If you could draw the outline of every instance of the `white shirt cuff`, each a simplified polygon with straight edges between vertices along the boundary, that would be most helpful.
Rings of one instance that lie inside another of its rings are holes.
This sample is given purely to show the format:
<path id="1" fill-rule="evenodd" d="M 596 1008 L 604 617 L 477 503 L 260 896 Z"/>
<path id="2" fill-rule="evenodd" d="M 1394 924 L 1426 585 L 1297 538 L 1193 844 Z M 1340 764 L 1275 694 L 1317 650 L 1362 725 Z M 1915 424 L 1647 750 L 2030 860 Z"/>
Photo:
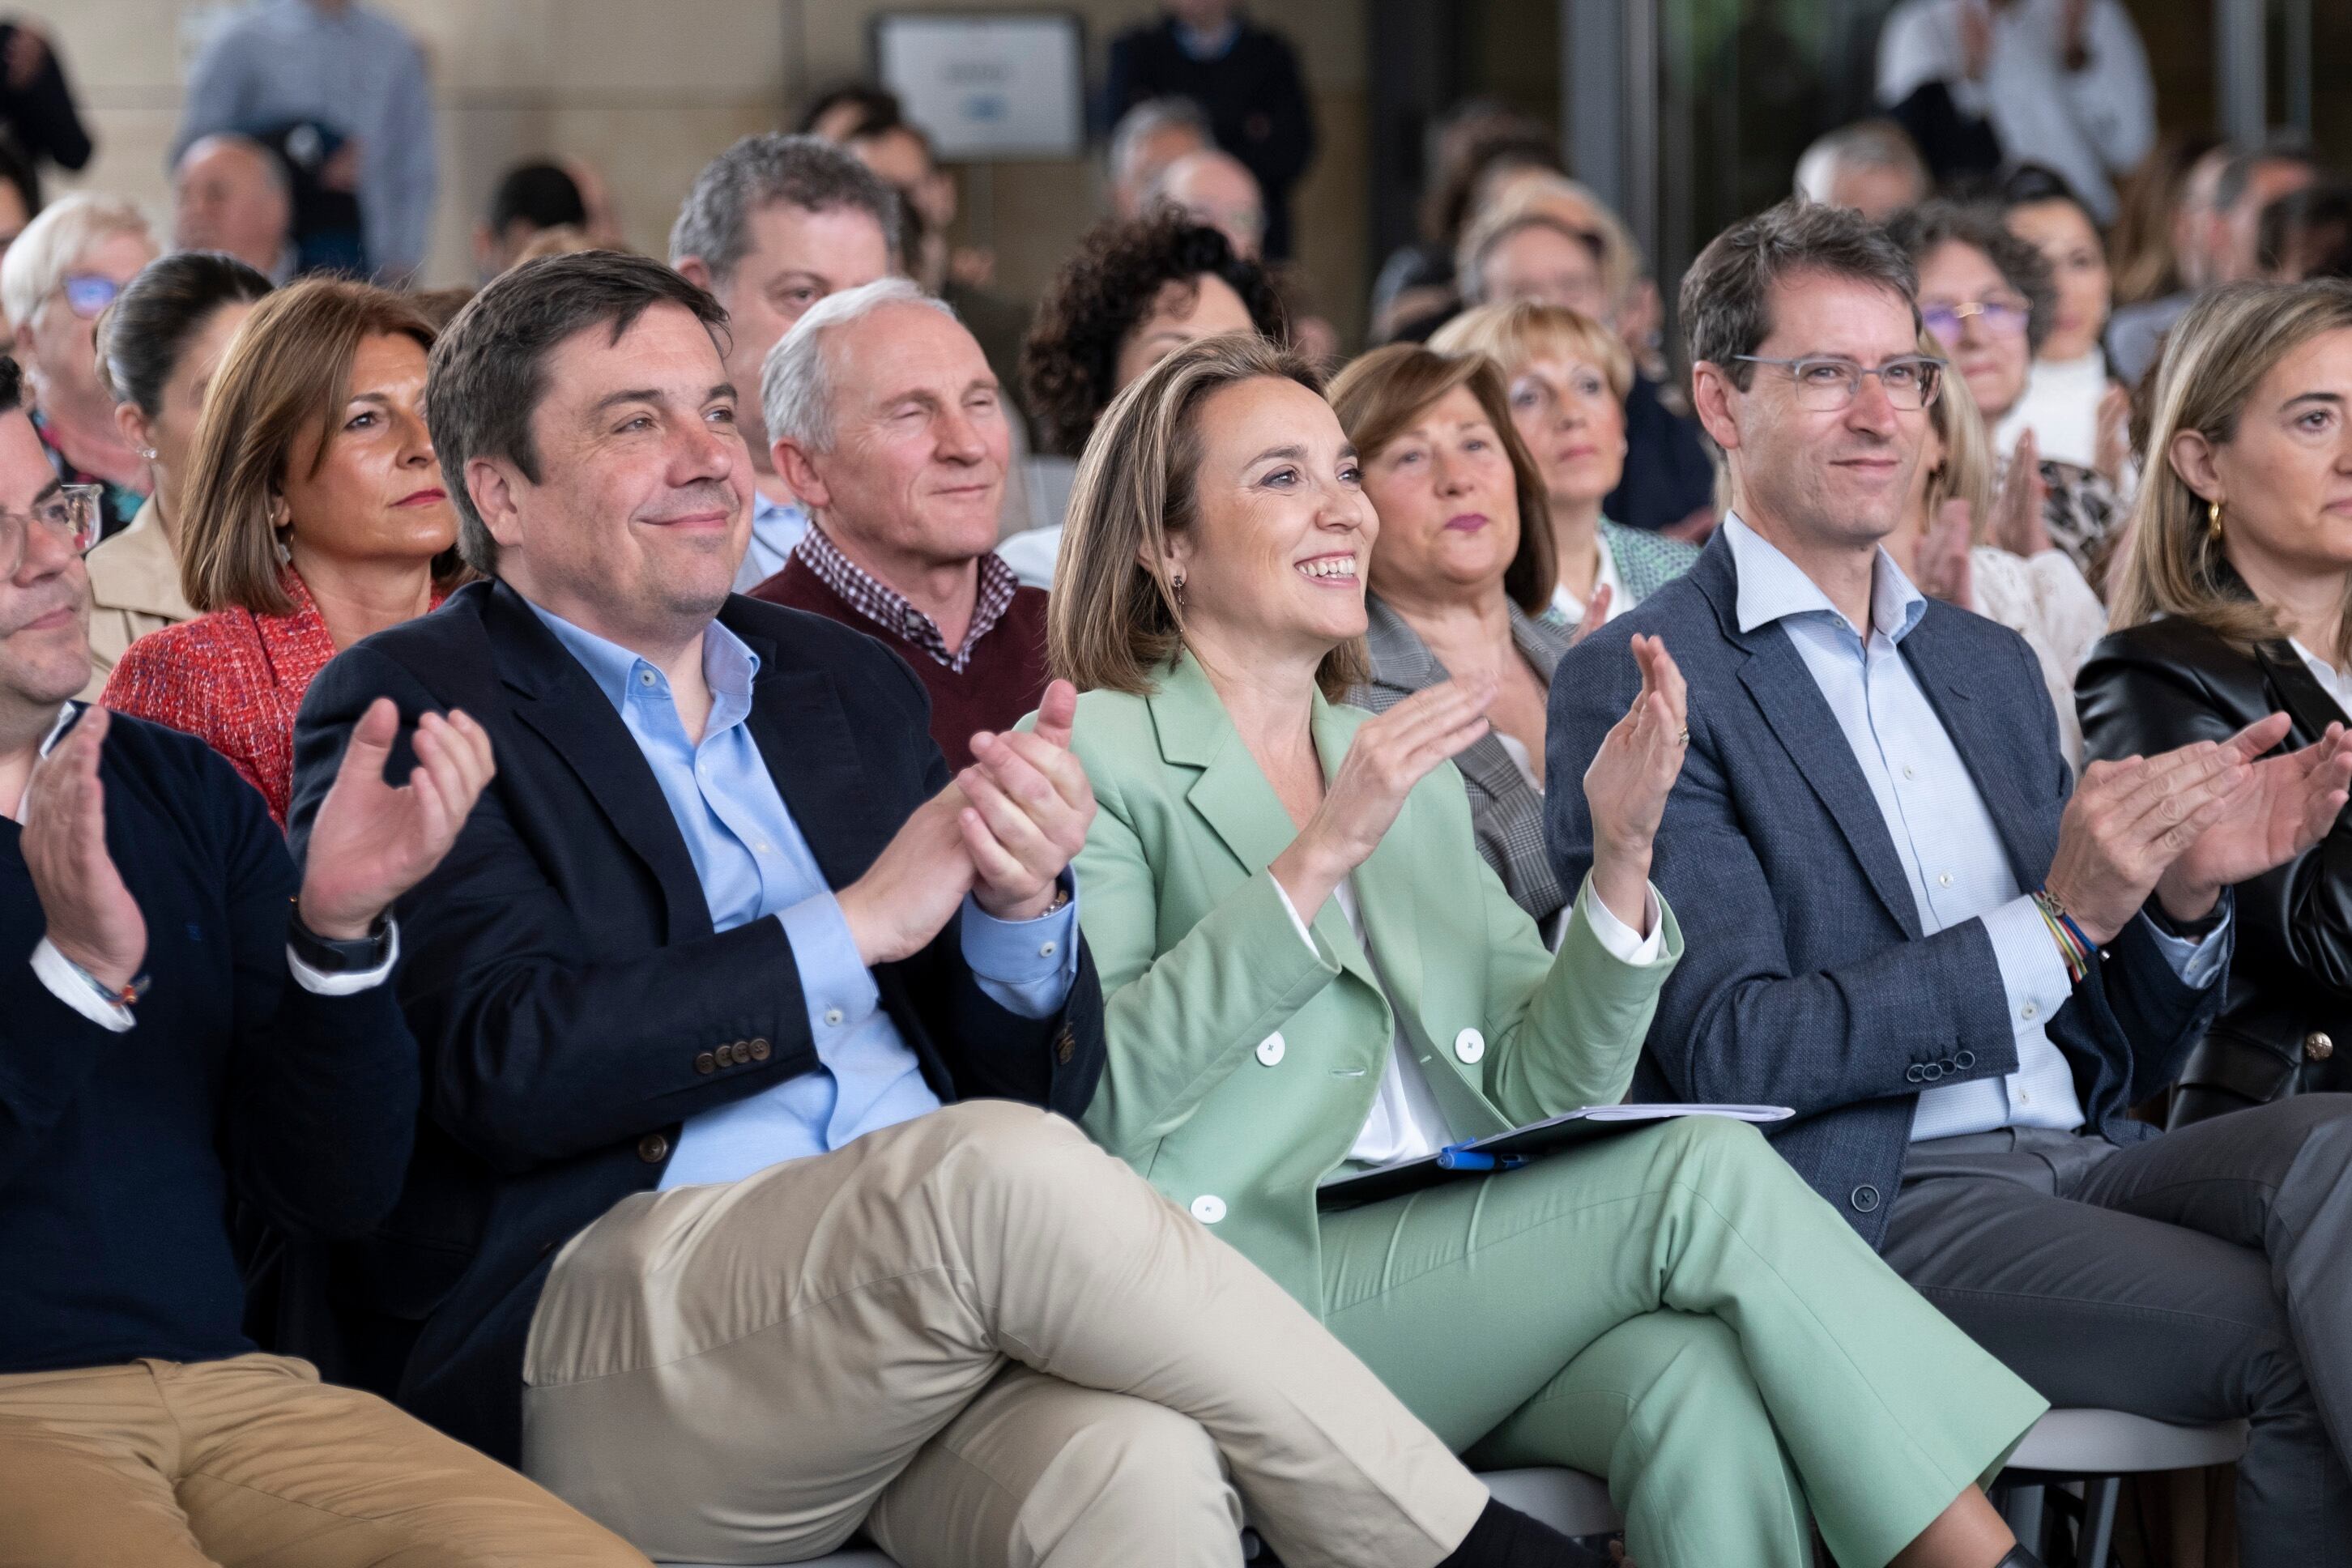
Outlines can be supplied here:
<path id="1" fill-rule="evenodd" d="M 1274 885 L 1284 910 L 1290 919 L 1294 929 L 1304 944 L 1320 959 L 1321 954 L 1316 944 L 1307 922 L 1302 919 L 1286 891 L 1277 879 L 1274 880 Z"/>
<path id="2" fill-rule="evenodd" d="M 131 1009 L 101 995 L 93 981 L 62 954 L 46 936 L 35 946 L 30 962 L 34 972 L 54 996 L 81 1016 L 110 1032 L 128 1032 L 136 1023 Z"/>
<path id="3" fill-rule="evenodd" d="M 2231 929 L 2233 910 L 2225 912 L 2220 923 L 2201 939 L 2190 939 L 2169 934 L 2144 913 L 2138 918 L 2148 922 L 2149 933 L 2182 984 L 2191 989 L 2201 990 L 2212 984 L 2222 973 L 2229 950 L 2224 939 Z"/>
<path id="4" fill-rule="evenodd" d="M 385 983 L 399 957 L 399 933 L 396 921 L 388 922 L 388 941 L 385 960 L 367 970 L 329 973 L 307 964 L 289 944 L 287 953 L 289 970 L 298 984 L 314 994 L 335 997 L 355 994 Z"/>
<path id="5" fill-rule="evenodd" d="M 1649 929 L 1647 937 L 1639 935 L 1613 913 L 1595 892 L 1588 878 L 1580 898 L 1585 917 L 1606 952 L 1620 962 L 1633 967 L 1644 967 L 1656 963 L 1662 950 L 1663 921 L 1658 896 L 1654 885 L 1646 887 L 1644 922 Z"/>

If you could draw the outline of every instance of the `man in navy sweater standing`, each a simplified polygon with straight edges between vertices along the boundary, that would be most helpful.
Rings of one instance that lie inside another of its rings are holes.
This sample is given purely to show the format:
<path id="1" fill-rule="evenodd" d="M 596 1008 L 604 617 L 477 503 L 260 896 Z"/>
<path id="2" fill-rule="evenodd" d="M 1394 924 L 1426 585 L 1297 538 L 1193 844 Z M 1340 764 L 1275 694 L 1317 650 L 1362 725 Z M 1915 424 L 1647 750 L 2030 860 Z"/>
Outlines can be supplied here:
<path id="1" fill-rule="evenodd" d="M 308 1363 L 259 1353 L 240 1330 L 244 1289 L 225 1214 L 233 1196 L 297 1239 L 356 1235 L 374 1224 L 397 1197 L 419 1108 L 417 1050 L 385 982 L 399 953 L 389 904 L 440 861 L 493 770 L 488 736 L 464 715 L 428 719 L 414 736 L 420 766 L 399 790 L 382 776 L 396 726 L 390 702 L 368 712 L 319 816 L 300 879 L 257 794 L 194 739 L 69 701 L 87 679 L 88 579 L 79 555 L 97 531 L 95 494 L 59 485 L 21 405 L 17 365 L 0 357 L 0 1564 L 185 1566 L 260 1561 L 302 1568 L 401 1563 L 636 1564 L 643 1557 L 518 1476 L 368 1395 L 321 1384 Z"/>

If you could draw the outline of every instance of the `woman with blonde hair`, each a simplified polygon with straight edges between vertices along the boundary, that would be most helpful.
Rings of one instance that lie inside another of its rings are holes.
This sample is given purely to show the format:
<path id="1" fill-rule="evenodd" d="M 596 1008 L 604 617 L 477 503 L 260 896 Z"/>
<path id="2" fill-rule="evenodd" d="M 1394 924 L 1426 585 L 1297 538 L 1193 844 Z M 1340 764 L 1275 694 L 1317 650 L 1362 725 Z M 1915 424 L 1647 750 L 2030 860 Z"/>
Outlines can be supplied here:
<path id="1" fill-rule="evenodd" d="M 1548 506 L 1557 579 L 1542 619 L 1572 634 L 1596 627 L 1626 613 L 1697 561 L 1697 546 L 1648 530 L 1627 527 L 1604 516 L 1604 502 L 1621 483 L 1630 447 L 1625 404 L 1633 390 L 1636 372 L 1630 351 L 1600 321 L 1562 306 L 1527 300 L 1480 306 L 1454 319 L 1431 339 L 1430 347 L 1445 354 L 1479 353 L 1494 362 L 1506 383 L 1511 422 L 1539 471 Z"/>
<path id="2" fill-rule="evenodd" d="M 1374 717 L 1334 703 L 1363 678 L 1364 569 L 1384 524 L 1367 501 L 1355 450 L 1304 361 L 1263 341 L 1229 335 L 1180 349 L 1108 408 L 1081 462 L 1049 617 L 1049 658 L 1082 689 L 1072 744 L 1095 786 L 1099 812 L 1077 862 L 1083 929 L 1104 993 L 1107 1068 L 1083 1125 L 1307 1305 L 1429 1426 L 1481 1466 L 1570 1465 L 1608 1476 L 1643 1568 L 1810 1563 L 1812 1521 L 1848 1568 L 1988 1568 L 2028 1562 L 1979 1491 L 2043 1403 L 1914 1293 L 1747 1123 L 1699 1115 L 1625 1131 L 1501 1175 L 1327 1210 L 1318 1189 L 1336 1177 L 1581 1107 L 1622 1101 L 1681 937 L 1647 877 L 1654 840 L 1686 743 L 1683 680 L 1660 641 L 1635 638 L 1643 689 L 1581 777 L 1599 847 L 1555 955 L 1480 855 L 1454 757 L 1487 733 L 1492 677 L 1442 680 Z"/>
<path id="3" fill-rule="evenodd" d="M 2279 751 L 2323 758 L 2352 707 L 2352 286 L 2329 282 L 2231 285 L 2206 296 L 2176 326 L 2156 375 L 2145 475 L 2110 594 L 2116 631 L 2099 644 L 2080 675 L 2078 696 L 2088 756 L 2114 759 L 2230 735 L 2278 712 L 2290 717 Z M 2235 889 L 2234 918 L 2242 923 L 2221 1016 L 2183 1069 L 2170 1110 L 2174 1126 L 2310 1090 L 2351 1088 L 2335 1047 L 2352 1032 L 2352 823 L 2340 816 L 2311 849 Z"/>
<path id="4" fill-rule="evenodd" d="M 104 687 L 104 705 L 193 733 L 221 752 L 263 795 L 282 826 L 290 800 L 293 718 L 311 679 L 341 648 L 436 606 L 456 575 L 456 521 L 425 423 L 423 393 L 433 331 L 405 300 L 369 284 L 318 278 L 270 293 L 244 321 L 214 379 L 196 433 L 177 542 L 184 594 L 198 616 L 132 642 Z"/>
<path id="5" fill-rule="evenodd" d="M 1964 376 L 1946 375 L 1930 407 L 1927 445 L 1915 476 L 1905 522 L 1882 542 L 1889 555 L 1924 593 L 1988 617 L 2021 634 L 2032 650 L 2049 690 L 2062 748 L 2070 765 L 2079 772 L 2083 758 L 2082 735 L 2074 703 L 2075 672 L 2107 626 L 2107 613 L 2071 557 L 2052 543 L 2043 519 L 2043 492 L 2037 464 L 2021 462 L 1999 469 L 1988 433 Z M 1938 355 L 1938 341 L 1923 331 L 1918 347 L 1925 355 Z"/>

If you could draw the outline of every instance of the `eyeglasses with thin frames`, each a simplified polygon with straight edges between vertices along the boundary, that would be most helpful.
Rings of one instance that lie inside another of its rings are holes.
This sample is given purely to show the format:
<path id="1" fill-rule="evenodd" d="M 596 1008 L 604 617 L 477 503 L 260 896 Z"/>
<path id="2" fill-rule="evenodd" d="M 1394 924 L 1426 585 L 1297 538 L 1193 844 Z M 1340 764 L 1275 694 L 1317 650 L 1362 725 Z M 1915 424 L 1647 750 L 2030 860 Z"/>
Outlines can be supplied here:
<path id="1" fill-rule="evenodd" d="M 95 484 L 58 487 L 35 504 L 30 514 L 0 510 L 0 564 L 6 566 L 0 581 L 13 579 L 24 565 L 31 529 L 38 525 L 79 555 L 87 552 L 98 540 L 102 489 Z"/>
<path id="2" fill-rule="evenodd" d="M 2022 302 L 2008 300 L 1989 300 L 1922 307 L 1921 317 L 1925 326 L 1948 345 L 1961 335 L 1966 321 L 1978 319 L 1988 332 L 2003 336 L 2014 336 L 2025 331 L 2030 316 L 2030 307 Z"/>
<path id="3" fill-rule="evenodd" d="M 1787 370 L 1794 385 L 1798 405 L 1811 411 L 1831 412 L 1846 408 L 1859 394 L 1864 377 L 1876 377 L 1891 405 L 1901 412 L 1920 412 L 1934 403 L 1939 395 L 1944 362 L 1926 356 L 1906 356 L 1889 360 L 1875 367 L 1865 367 L 1851 360 L 1836 357 L 1782 359 L 1738 354 L 1736 361 Z"/>

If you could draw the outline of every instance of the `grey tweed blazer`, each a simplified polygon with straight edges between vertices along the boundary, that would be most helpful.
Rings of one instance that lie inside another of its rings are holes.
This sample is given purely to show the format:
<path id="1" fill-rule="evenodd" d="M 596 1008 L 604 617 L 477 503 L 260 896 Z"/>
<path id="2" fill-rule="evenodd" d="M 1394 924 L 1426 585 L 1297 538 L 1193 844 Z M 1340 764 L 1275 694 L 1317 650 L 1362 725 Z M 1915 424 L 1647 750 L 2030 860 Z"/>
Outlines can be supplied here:
<path id="1" fill-rule="evenodd" d="M 1543 928 L 1567 900 L 1545 843 L 1544 797 L 1512 760 L 1496 733 L 1491 731 L 1454 759 L 1466 784 L 1477 847 L 1516 901 Z M 1378 713 L 1414 693 L 1449 679 L 1449 673 L 1420 637 L 1379 595 L 1367 593 L 1370 681 L 1349 693 L 1349 701 Z M 1514 604 L 1509 610 L 1512 635 L 1517 650 L 1546 686 L 1569 646 L 1567 634 L 1528 616 Z"/>

